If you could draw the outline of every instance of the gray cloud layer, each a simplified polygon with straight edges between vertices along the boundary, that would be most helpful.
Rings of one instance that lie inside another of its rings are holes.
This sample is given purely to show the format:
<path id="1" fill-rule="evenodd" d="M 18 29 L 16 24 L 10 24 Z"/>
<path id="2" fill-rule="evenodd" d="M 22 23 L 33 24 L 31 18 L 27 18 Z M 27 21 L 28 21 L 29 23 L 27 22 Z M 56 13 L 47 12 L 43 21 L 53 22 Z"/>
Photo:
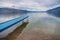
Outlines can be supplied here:
<path id="1" fill-rule="evenodd" d="M 11 7 L 15 8 L 22 9 L 35 10 L 47 10 L 51 8 L 53 8 L 57 6 L 60 6 L 60 0 L 0 0 L 0 6 Z"/>

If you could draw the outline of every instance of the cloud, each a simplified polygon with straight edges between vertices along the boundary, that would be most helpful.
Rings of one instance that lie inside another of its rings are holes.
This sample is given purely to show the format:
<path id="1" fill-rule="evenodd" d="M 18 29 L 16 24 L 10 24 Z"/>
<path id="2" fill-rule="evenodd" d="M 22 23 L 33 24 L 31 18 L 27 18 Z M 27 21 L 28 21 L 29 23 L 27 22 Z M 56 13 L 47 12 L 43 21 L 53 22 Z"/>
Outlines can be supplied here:
<path id="1" fill-rule="evenodd" d="M 42 4 L 46 6 L 50 6 L 57 5 L 60 3 L 60 0 L 34 0 L 40 4 Z"/>
<path id="2" fill-rule="evenodd" d="M 60 6 L 60 3 L 59 5 L 60 1 L 58 0 L 1 0 L 0 2 L 0 6 L 8 7 L 20 9 L 33 10 L 35 10 L 44 11 L 55 7 Z"/>
<path id="3" fill-rule="evenodd" d="M 10 3 L 3 3 L 1 4 L 0 5 L 2 7 L 12 7 L 14 5 Z"/>
<path id="4" fill-rule="evenodd" d="M 29 10 L 43 10 L 47 8 L 45 7 L 44 7 L 38 3 L 33 1 L 22 1 L 19 3 L 19 7 L 22 8 Z"/>

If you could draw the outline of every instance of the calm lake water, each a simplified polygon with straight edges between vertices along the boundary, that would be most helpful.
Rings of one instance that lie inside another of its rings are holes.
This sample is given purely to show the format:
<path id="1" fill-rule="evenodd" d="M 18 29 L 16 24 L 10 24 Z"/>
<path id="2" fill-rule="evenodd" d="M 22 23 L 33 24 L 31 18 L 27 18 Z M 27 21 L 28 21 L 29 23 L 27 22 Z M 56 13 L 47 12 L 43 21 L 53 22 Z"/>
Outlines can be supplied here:
<path id="1" fill-rule="evenodd" d="M 22 13 L 23 14 L 19 13 L 16 14 L 12 13 L 13 14 L 7 13 L 9 14 L 5 13 L 1 13 L 3 14 L 0 14 L 0 23 L 10 20 L 17 18 L 23 15 L 25 15 L 25 12 L 24 14 Z"/>
<path id="2" fill-rule="evenodd" d="M 44 40 L 60 40 L 60 18 L 53 16 L 46 13 L 27 13 L 26 15 L 28 15 L 30 17 L 28 18 L 29 21 L 28 25 L 25 27 L 25 29 L 22 31 L 22 33 L 19 35 L 16 40 L 43 40 L 44 39 Z M 19 14 L 18 15 L 15 15 L 10 17 L 10 16 L 6 18 L 6 17 L 0 18 L 1 20 L 0 20 L 2 23 L 3 21 L 9 20 L 20 16 Z M 5 19 L 4 19 L 5 18 Z M 3 19 L 4 19 L 4 20 Z"/>
<path id="3" fill-rule="evenodd" d="M 47 13 L 30 13 L 26 14 L 29 15 L 29 23 L 26 28 L 25 28 L 17 39 L 18 40 L 60 40 L 60 18 L 53 16 L 52 16 Z"/>
<path id="4" fill-rule="evenodd" d="M 49 34 L 56 34 L 57 32 L 57 35 L 60 35 L 60 31 L 59 33 L 60 27 L 60 18 L 50 15 L 46 13 L 28 13 L 29 17 L 29 24 L 27 26 L 31 27 L 29 29 L 31 28 L 33 30 L 42 30 L 46 33 Z"/>

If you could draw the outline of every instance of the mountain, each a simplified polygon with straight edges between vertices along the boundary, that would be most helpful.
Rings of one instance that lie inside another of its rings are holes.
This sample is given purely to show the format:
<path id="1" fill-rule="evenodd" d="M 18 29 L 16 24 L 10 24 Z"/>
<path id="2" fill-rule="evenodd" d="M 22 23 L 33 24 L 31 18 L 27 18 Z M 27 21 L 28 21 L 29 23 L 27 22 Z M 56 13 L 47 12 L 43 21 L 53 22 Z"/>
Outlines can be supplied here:
<path id="1" fill-rule="evenodd" d="M 45 13 L 47 11 L 27 11 L 30 13 Z"/>
<path id="2" fill-rule="evenodd" d="M 29 12 L 26 10 L 22 10 L 11 8 L 0 8 L 0 15 L 6 14 L 5 15 L 11 14 L 9 15 L 16 14 L 21 14 Z"/>
<path id="3" fill-rule="evenodd" d="M 49 15 L 50 14 L 53 15 L 57 17 L 60 17 L 60 7 L 56 7 L 58 8 L 54 8 L 47 11 Z"/>

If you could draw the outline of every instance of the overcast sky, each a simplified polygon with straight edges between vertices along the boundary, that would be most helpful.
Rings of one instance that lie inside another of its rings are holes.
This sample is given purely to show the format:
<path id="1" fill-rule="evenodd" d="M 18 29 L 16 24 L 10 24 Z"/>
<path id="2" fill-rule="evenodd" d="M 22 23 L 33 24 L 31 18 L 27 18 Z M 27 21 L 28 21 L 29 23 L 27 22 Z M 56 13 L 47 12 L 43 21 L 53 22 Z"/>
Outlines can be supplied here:
<path id="1" fill-rule="evenodd" d="M 41 10 L 42 11 L 46 10 L 57 7 L 58 6 L 60 6 L 60 0 L 0 0 L 0 7 L 8 7 L 20 9 L 33 10 Z"/>

